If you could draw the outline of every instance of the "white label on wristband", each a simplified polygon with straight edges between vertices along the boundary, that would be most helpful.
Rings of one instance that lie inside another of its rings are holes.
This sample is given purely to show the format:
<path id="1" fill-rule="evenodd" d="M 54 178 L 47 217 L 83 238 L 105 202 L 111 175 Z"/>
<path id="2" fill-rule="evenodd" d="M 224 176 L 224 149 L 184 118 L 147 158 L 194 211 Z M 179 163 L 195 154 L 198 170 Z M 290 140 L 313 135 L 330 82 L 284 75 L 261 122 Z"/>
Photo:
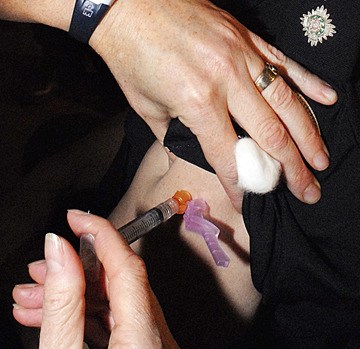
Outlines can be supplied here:
<path id="1" fill-rule="evenodd" d="M 95 4 L 102 4 L 110 6 L 114 1 L 115 0 L 89 0 Z"/>

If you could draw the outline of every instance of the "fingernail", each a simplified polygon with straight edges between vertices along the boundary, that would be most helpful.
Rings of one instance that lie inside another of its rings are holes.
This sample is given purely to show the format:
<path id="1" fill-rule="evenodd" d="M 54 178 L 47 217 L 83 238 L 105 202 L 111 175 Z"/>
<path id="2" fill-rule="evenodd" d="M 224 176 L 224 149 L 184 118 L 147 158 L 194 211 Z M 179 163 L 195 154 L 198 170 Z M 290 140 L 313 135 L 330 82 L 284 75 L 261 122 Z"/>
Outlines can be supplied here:
<path id="1" fill-rule="evenodd" d="M 305 190 L 303 194 L 303 198 L 306 203 L 310 204 L 314 204 L 319 201 L 320 197 L 321 199 L 321 194 L 320 185 L 316 179 L 315 181 L 308 186 Z"/>
<path id="2" fill-rule="evenodd" d="M 72 213 L 79 215 L 89 215 L 90 213 L 90 211 L 86 212 L 81 210 L 75 209 L 68 209 L 67 212 Z"/>
<path id="3" fill-rule="evenodd" d="M 329 165 L 329 160 L 328 156 L 324 150 L 322 150 L 315 154 L 315 155 L 313 159 L 314 164 L 316 169 L 321 171 L 326 169 Z"/>
<path id="4" fill-rule="evenodd" d="M 322 91 L 326 98 L 331 101 L 336 101 L 337 99 L 337 93 L 328 83 L 324 83 L 323 86 Z"/>
<path id="5" fill-rule="evenodd" d="M 57 235 L 52 233 L 47 233 L 45 239 L 45 253 L 47 269 L 47 272 L 51 272 L 56 273 L 62 271 L 65 264 L 65 258 L 61 239 Z"/>
<path id="6" fill-rule="evenodd" d="M 92 280 L 99 280 L 100 276 L 100 271 L 101 267 L 100 262 L 97 257 L 95 250 L 94 243 L 95 237 L 91 234 L 83 234 L 80 238 L 80 247 L 79 252 L 85 273 L 85 275 L 88 279 L 90 273 Z"/>
<path id="7" fill-rule="evenodd" d="M 38 287 L 40 285 L 35 283 L 31 283 L 29 284 L 18 284 L 14 286 L 17 288 L 26 289 Z"/>
<path id="8" fill-rule="evenodd" d="M 29 268 L 34 265 L 40 265 L 46 263 L 46 261 L 44 260 L 40 260 L 32 262 L 27 265 L 28 267 Z"/>

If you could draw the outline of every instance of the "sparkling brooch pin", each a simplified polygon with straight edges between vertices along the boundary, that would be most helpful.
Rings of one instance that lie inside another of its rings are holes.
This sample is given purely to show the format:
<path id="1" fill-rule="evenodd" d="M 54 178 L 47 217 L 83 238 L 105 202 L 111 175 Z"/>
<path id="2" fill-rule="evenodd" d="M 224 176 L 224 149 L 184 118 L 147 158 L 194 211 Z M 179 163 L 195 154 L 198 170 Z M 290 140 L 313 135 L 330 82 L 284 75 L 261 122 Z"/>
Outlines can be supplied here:
<path id="1" fill-rule="evenodd" d="M 311 46 L 315 46 L 319 43 L 323 43 L 323 40 L 327 40 L 328 37 L 331 37 L 337 32 L 333 29 L 337 28 L 331 23 L 332 19 L 329 18 L 330 16 L 324 6 L 321 6 L 312 11 L 305 14 L 300 19 L 303 26 L 304 35 L 308 37 L 308 42 Z"/>

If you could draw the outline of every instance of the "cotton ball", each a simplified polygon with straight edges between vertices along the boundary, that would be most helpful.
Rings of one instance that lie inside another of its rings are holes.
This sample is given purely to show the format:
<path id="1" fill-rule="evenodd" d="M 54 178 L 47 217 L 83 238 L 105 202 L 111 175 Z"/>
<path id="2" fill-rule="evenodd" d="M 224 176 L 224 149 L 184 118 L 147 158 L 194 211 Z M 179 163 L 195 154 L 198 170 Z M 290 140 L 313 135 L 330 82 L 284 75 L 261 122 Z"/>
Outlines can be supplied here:
<path id="1" fill-rule="evenodd" d="M 264 194 L 273 190 L 278 184 L 281 172 L 281 164 L 260 148 L 255 141 L 250 138 L 240 138 L 236 145 L 235 152 L 238 175 L 238 185 L 246 191 L 248 191 L 259 194 Z"/>

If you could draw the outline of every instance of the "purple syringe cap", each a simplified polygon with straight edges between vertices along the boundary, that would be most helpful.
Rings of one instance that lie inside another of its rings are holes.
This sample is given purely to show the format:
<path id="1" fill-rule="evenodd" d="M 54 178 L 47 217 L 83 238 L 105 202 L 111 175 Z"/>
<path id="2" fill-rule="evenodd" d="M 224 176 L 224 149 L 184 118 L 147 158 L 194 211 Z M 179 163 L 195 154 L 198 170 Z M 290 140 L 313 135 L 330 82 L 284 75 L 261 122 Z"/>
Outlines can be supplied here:
<path id="1" fill-rule="evenodd" d="M 198 233 L 198 234 L 202 235 L 215 262 L 217 266 L 228 267 L 230 260 L 226 253 L 224 252 L 219 243 L 218 238 L 220 231 L 218 227 L 211 222 L 204 218 L 209 212 L 209 207 L 206 202 L 202 199 L 196 199 L 188 202 L 187 209 L 184 215 L 185 226 L 187 230 Z"/>

